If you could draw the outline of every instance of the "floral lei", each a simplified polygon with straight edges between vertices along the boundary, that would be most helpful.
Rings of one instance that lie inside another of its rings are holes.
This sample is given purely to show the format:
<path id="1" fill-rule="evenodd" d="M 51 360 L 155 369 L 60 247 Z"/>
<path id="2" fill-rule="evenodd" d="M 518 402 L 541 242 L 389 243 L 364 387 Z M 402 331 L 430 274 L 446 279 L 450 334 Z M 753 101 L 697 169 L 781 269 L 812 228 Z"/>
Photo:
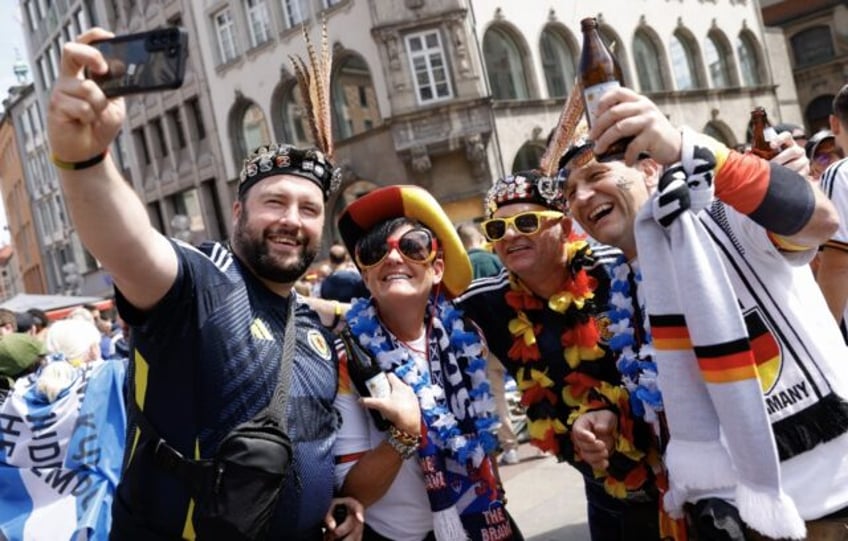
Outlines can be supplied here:
<path id="1" fill-rule="evenodd" d="M 617 365 L 625 385 L 630 392 L 630 405 L 634 414 L 644 418 L 646 422 L 653 424 L 658 423 L 657 412 L 663 409 L 662 398 L 657 381 L 657 366 L 653 359 L 653 349 L 651 336 L 649 330 L 643 328 L 642 344 L 636 344 L 635 327 L 639 323 L 634 317 L 634 295 L 628 278 L 631 269 L 623 255 L 617 259 L 615 266 L 610 269 L 611 285 L 610 309 L 609 314 L 611 322 L 608 328 L 615 334 L 609 341 L 610 348 L 620 354 Z M 641 273 L 636 269 L 634 273 L 634 279 L 637 284 L 641 282 Z"/>
<path id="2" fill-rule="evenodd" d="M 459 366 L 466 365 L 465 373 L 469 376 L 472 386 L 469 390 L 470 402 L 467 406 L 466 417 L 473 416 L 475 433 L 463 433 L 443 388 L 433 383 L 429 372 L 422 372 L 407 348 L 399 346 L 395 338 L 383 328 L 377 317 L 377 311 L 370 298 L 356 299 L 347 314 L 347 319 L 352 332 L 362 346 L 372 353 L 383 370 L 392 371 L 412 388 L 418 398 L 428 437 L 449 456 L 464 465 L 470 458 L 475 467 L 479 466 L 485 456 L 496 448 L 497 442 L 494 432 L 499 424 L 494 400 L 490 392 L 482 343 L 477 332 L 466 330 L 461 311 L 441 296 L 429 305 L 434 309 L 434 316 L 449 336 L 448 342 L 438 341 L 446 358 Z"/>
<path id="3" fill-rule="evenodd" d="M 560 292 L 550 297 L 547 304 L 550 309 L 564 315 L 568 323 L 559 340 L 563 348 L 563 359 L 571 369 L 564 379 L 560 398 L 555 391 L 556 382 L 549 377 L 538 346 L 537 337 L 542 331 L 542 325 L 533 323 L 526 311 L 544 309 L 544 303 L 511 273 L 510 278 L 510 290 L 506 294 L 506 302 L 517 314 L 509 323 L 509 330 L 513 337 L 513 344 L 508 353 L 509 359 L 521 365 L 517 372 L 517 384 L 522 393 L 522 404 L 528 408 L 528 429 L 532 443 L 541 449 L 561 456 L 560 440 L 579 416 L 588 411 L 613 408 L 619 411 L 627 410 L 628 394 L 621 386 L 600 380 L 580 370 L 581 364 L 604 358 L 606 353 L 598 344 L 601 337 L 595 317 L 593 300 L 598 281 L 586 271 L 591 257 L 591 248 L 585 240 L 572 239 L 566 244 L 569 275 Z M 624 497 L 628 489 L 635 489 L 643 485 L 649 474 L 640 461 L 645 454 L 633 445 L 633 427 L 628 415 L 619 415 L 619 435 L 615 449 L 629 459 L 630 464 L 621 471 L 594 472 L 605 477 L 606 490 L 617 497 Z M 556 407 L 560 399 L 572 409 L 564 422 L 557 416 Z"/>

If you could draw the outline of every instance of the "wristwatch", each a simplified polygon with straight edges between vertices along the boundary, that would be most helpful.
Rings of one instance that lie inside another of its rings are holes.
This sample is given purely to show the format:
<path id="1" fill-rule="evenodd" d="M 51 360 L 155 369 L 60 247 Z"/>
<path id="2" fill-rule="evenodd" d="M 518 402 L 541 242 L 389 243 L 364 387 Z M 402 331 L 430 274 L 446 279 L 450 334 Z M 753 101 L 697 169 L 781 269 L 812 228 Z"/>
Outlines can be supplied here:
<path id="1" fill-rule="evenodd" d="M 389 433 L 387 441 L 392 447 L 404 460 L 415 456 L 420 445 L 421 437 L 413 435 L 399 429 L 394 426 L 390 426 L 388 431 Z"/>

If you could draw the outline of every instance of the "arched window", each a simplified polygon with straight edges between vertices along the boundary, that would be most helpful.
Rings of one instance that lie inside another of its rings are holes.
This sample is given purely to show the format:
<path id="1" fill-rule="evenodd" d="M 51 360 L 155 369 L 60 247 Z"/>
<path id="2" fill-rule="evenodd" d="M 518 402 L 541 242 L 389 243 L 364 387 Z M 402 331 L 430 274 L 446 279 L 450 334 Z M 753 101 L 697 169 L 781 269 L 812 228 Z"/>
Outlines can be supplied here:
<path id="1" fill-rule="evenodd" d="M 502 30 L 495 28 L 491 28 L 486 31 L 483 41 L 483 52 L 492 94 L 495 99 L 527 99 L 529 95 L 525 71 L 521 51 L 513 39 Z"/>
<path id="2" fill-rule="evenodd" d="M 677 90 L 688 90 L 699 88 L 697 73 L 696 54 L 693 46 L 691 40 L 678 31 L 672 35 L 669 46 L 673 73 Z"/>
<path id="3" fill-rule="evenodd" d="M 263 145 L 271 144 L 271 139 L 269 130 L 265 115 L 259 107 L 253 102 L 246 108 L 242 117 L 241 126 L 241 137 L 245 148 L 248 153 Z"/>
<path id="4" fill-rule="evenodd" d="M 282 141 L 297 146 L 305 146 L 314 145 L 311 135 L 301 92 L 297 84 L 290 84 L 282 93 L 282 98 L 277 107 L 272 108 L 272 115 L 276 116 L 275 123 L 279 127 L 278 134 Z"/>
<path id="5" fill-rule="evenodd" d="M 543 68 L 549 97 L 563 97 L 567 95 L 575 79 L 576 71 L 574 53 L 565 38 L 558 32 L 551 28 L 546 28 L 542 33 L 540 41 L 540 48 Z"/>
<path id="6" fill-rule="evenodd" d="M 721 142 L 726 146 L 733 149 L 736 145 L 736 142 L 731 131 L 727 125 L 720 121 L 709 121 L 703 129 L 703 133 Z"/>
<path id="7" fill-rule="evenodd" d="M 739 59 L 741 75 L 745 86 L 758 86 L 764 83 L 764 79 L 760 62 L 760 57 L 758 53 L 758 48 L 754 39 L 749 33 L 745 32 L 738 35 L 736 47 Z"/>
<path id="8" fill-rule="evenodd" d="M 514 172 L 539 168 L 540 160 L 545 151 L 545 146 L 541 142 L 527 141 L 518 151 L 513 162 L 511 171 Z"/>
<path id="9" fill-rule="evenodd" d="M 824 25 L 821 25 L 806 29 L 796 34 L 791 37 L 791 43 L 796 65 L 796 67 L 808 66 L 828 61 L 834 57 L 834 52 L 833 41 L 830 28 Z"/>
<path id="10" fill-rule="evenodd" d="M 733 85 L 733 79 L 731 73 L 731 66 L 729 59 L 732 52 L 728 50 L 723 41 L 714 33 L 710 33 L 705 41 L 705 57 L 713 87 L 718 88 L 725 88 Z"/>
<path id="11" fill-rule="evenodd" d="M 334 72 L 332 79 L 333 125 L 334 136 L 336 140 L 341 140 L 370 130 L 381 123 L 381 118 L 377 102 L 376 95 L 368 66 L 364 59 L 360 55 L 353 53 L 347 53 L 343 58 L 339 66 Z"/>
<path id="12" fill-rule="evenodd" d="M 660 63 L 662 56 L 659 50 L 646 32 L 638 30 L 634 37 L 633 51 L 640 88 L 642 92 L 657 92 L 663 90 L 662 69 Z"/>
<path id="13" fill-rule="evenodd" d="M 631 74 L 628 58 L 623 41 L 618 35 L 612 27 L 606 24 L 602 24 L 599 28 L 599 32 L 604 42 L 610 49 L 617 60 L 622 72 L 624 80 L 623 85 L 632 87 L 634 83 Z"/>

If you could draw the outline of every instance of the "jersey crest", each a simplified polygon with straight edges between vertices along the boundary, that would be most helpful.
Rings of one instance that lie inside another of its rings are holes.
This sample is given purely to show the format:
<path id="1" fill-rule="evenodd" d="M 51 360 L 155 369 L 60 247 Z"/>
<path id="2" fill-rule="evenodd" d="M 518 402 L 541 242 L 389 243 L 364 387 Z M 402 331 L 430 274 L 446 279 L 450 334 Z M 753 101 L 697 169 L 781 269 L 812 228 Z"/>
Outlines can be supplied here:
<path id="1" fill-rule="evenodd" d="M 307 334 L 307 340 L 310 347 L 314 351 L 324 360 L 330 360 L 331 356 L 331 351 L 329 346 L 322 333 L 314 329 L 310 329 Z"/>

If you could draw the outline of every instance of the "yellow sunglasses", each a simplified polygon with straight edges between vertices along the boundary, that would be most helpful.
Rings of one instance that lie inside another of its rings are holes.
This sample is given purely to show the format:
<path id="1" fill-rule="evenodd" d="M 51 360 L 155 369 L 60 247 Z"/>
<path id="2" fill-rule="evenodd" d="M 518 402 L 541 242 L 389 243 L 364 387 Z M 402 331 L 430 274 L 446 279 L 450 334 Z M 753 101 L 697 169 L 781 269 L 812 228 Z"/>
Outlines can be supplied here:
<path id="1" fill-rule="evenodd" d="M 549 210 L 547 211 L 531 211 L 520 213 L 510 217 L 504 218 L 495 218 L 481 222 L 481 228 L 486 238 L 491 242 L 499 241 L 505 236 L 507 231 L 510 226 L 518 233 L 522 235 L 532 235 L 538 232 L 544 219 L 561 219 L 564 215 L 562 212 Z"/>

